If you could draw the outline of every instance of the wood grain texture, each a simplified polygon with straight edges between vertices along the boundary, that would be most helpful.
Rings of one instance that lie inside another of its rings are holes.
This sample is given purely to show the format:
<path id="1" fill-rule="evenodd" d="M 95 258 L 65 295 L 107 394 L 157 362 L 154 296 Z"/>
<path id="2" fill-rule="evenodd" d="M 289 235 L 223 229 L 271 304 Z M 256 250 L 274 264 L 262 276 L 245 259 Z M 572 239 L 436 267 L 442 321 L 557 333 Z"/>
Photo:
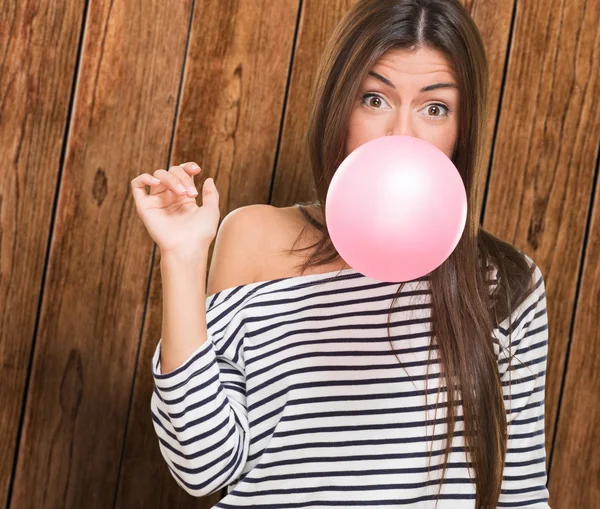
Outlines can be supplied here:
<path id="1" fill-rule="evenodd" d="M 207 176 L 213 177 L 220 194 L 221 218 L 235 208 L 254 203 L 265 203 L 269 192 L 299 4 L 298 0 L 282 0 L 275 5 L 269 0 L 245 2 L 214 0 L 196 0 L 195 9 L 179 117 L 174 143 L 173 164 L 195 160 L 204 169 L 195 182 L 199 187 Z M 151 358 L 160 336 L 162 315 L 162 302 L 160 296 L 160 276 L 157 257 L 151 285 L 151 294 L 136 378 L 133 402 L 127 437 L 117 506 L 124 509 L 131 507 L 210 507 L 220 498 L 218 494 L 195 500 L 176 484 L 159 452 L 157 439 L 151 423 L 149 403 L 153 387 L 151 372 Z"/>
<path id="2" fill-rule="evenodd" d="M 266 0 L 246 1 L 197 0 L 186 70 L 185 83 L 174 145 L 174 161 L 191 160 L 198 162 L 203 169 L 201 178 L 212 176 L 219 191 L 222 216 L 239 207 L 256 203 L 266 203 L 270 188 L 293 40 L 300 0 L 281 0 L 275 4 Z"/>
<path id="3" fill-rule="evenodd" d="M 600 47 L 595 13 L 600 12 L 600 0 L 553 1 L 541 0 L 536 2 L 518 2 L 514 37 L 508 70 L 484 224 L 486 229 L 522 249 L 531 256 L 541 269 L 545 278 L 549 319 L 549 351 L 546 384 L 546 450 L 550 453 L 570 331 L 586 221 L 588 216 L 596 154 L 600 137 L 600 111 L 597 98 L 600 94 L 599 65 Z"/>
<path id="4" fill-rule="evenodd" d="M 559 509 L 574 507 L 588 508 L 600 507 L 600 449 L 600 429 L 598 425 L 600 418 L 600 335 L 599 331 L 600 317 L 600 224 L 600 184 L 597 179 L 591 223 L 587 238 L 587 243 L 581 277 L 581 286 L 578 297 L 568 363 L 565 368 L 565 379 L 550 470 L 549 488 L 552 506 Z M 589 140 L 584 143 L 590 152 L 593 148 L 593 142 L 599 143 L 597 99 L 600 89 L 600 33 L 597 28 L 597 21 L 600 15 L 600 5 L 597 1 L 585 3 L 583 15 L 585 19 L 573 42 L 577 48 L 578 77 L 574 86 L 584 99 L 580 101 L 582 129 L 589 129 Z M 600 148 L 599 144 L 596 153 L 596 178 L 598 179 Z M 581 215 L 586 209 L 587 201 L 581 201 Z M 583 145 L 585 132 L 581 132 L 578 142 Z M 556 306 L 562 305 L 562 301 L 557 295 Z M 556 366 L 553 375 L 558 378 Z M 584 164 L 591 160 L 588 155 Z M 562 346 L 556 345 L 557 353 Z M 595 19 L 596 29 L 592 29 Z"/>
<path id="5" fill-rule="evenodd" d="M 600 245 L 600 186 L 597 182 L 594 204 L 594 209 L 582 273 L 582 284 L 579 295 L 563 393 L 550 472 L 549 488 L 552 508 L 600 508 L 600 458 L 598 446 L 600 442 L 600 406 L 599 402 L 600 386 L 600 333 L 598 328 L 600 319 Z"/>
<path id="6" fill-rule="evenodd" d="M 288 206 L 301 201 L 311 201 L 317 198 L 314 189 L 314 181 L 304 143 L 304 138 L 308 124 L 309 92 L 312 88 L 321 56 L 332 32 L 345 13 L 355 4 L 357 0 L 304 0 L 296 46 L 281 143 L 279 159 L 277 163 L 273 192 L 270 204 L 280 207 Z"/>
<path id="7" fill-rule="evenodd" d="M 481 173 L 481 179 L 487 182 L 488 178 L 496 125 L 501 106 L 500 99 L 507 57 L 512 16 L 515 0 L 504 0 L 493 2 L 485 0 L 467 0 L 463 3 L 473 18 L 481 34 L 485 47 L 489 70 L 489 81 L 487 107 L 487 122 L 483 136 L 481 165 L 484 170 Z M 484 204 L 479 202 L 478 206 L 479 211 Z"/>
<path id="8" fill-rule="evenodd" d="M 67 120 L 84 7 L 76 2 L 60 1 L 53 2 L 24 0 L 19 2 L 0 1 L 0 149 L 0 375 L 3 384 L 0 393 L 0 507 L 6 506 L 17 446 L 17 438 L 24 401 L 25 389 L 45 266 L 45 260 L 65 129 Z"/>
<path id="9" fill-rule="evenodd" d="M 143 11 L 135 2 L 90 2 L 75 103 L 61 185 L 34 358 L 11 507 L 16 508 L 105 508 L 113 505 L 140 332 L 152 244 L 138 217 L 130 191 L 130 180 L 142 171 L 160 166 L 167 161 L 192 0 L 172 4 L 156 1 L 145 2 Z"/>

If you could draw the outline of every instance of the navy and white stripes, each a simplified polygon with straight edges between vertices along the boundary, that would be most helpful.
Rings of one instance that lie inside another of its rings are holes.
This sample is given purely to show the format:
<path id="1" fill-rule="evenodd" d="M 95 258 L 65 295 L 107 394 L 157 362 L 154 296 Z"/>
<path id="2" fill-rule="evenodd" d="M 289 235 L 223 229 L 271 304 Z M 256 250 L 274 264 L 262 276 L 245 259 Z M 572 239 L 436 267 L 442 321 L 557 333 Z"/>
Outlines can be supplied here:
<path id="1" fill-rule="evenodd" d="M 203 496 L 230 485 L 229 494 L 214 507 L 222 508 L 376 507 L 386 509 L 397 507 L 433 508 L 440 481 L 444 447 L 446 395 L 443 387 L 438 399 L 439 367 L 436 348 L 430 351 L 430 296 L 426 278 L 408 283 L 394 305 L 390 329 L 392 347 L 387 334 L 387 315 L 398 284 L 378 282 L 352 270 L 301 276 L 237 286 L 207 297 L 206 304 L 209 339 L 180 368 L 166 375 L 160 373 L 160 342 L 152 359 L 155 388 L 151 403 L 153 421 L 162 453 L 177 483 L 192 495 Z M 509 423 L 509 444 L 499 507 L 548 508 L 544 440 L 544 398 L 548 330 L 544 282 L 538 266 L 534 269 L 536 288 L 512 314 L 512 363 L 508 362 L 508 319 L 494 330 L 495 345 Z M 440 498 L 438 509 L 474 508 L 475 489 L 464 448 L 462 410 L 459 405 L 455 435 Z"/>

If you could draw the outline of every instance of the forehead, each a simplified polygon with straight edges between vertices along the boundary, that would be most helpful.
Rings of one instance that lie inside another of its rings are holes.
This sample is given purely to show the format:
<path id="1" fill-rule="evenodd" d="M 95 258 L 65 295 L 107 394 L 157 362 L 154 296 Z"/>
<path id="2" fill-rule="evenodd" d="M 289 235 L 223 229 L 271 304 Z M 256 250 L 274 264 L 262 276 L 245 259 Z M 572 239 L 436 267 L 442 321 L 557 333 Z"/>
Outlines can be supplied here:
<path id="1" fill-rule="evenodd" d="M 428 81 L 434 79 L 442 79 L 445 81 L 455 81 L 455 73 L 452 65 L 449 59 L 441 52 L 437 50 L 428 48 L 419 48 L 418 50 L 396 49 L 392 49 L 383 54 L 375 64 L 372 69 L 374 71 L 379 71 L 398 86 L 408 78 L 424 81 Z"/>

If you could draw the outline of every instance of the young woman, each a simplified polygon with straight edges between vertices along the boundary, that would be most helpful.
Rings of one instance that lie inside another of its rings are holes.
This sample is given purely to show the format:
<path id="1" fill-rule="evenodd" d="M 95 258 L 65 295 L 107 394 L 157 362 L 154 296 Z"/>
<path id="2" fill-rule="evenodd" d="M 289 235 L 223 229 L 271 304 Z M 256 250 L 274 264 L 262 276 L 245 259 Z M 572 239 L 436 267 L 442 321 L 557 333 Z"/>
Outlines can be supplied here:
<path id="1" fill-rule="evenodd" d="M 307 141 L 318 198 L 314 203 L 282 208 L 259 205 L 236 209 L 219 224 L 218 193 L 211 178 L 202 184 L 202 207 L 196 205 L 193 177 L 201 171 L 193 162 L 139 176 L 131 182 L 138 212 L 160 250 L 163 291 L 163 332 L 153 360 L 155 388 L 151 404 L 152 416 L 162 454 L 174 478 L 187 492 L 200 497 L 228 485 L 230 491 L 215 507 L 228 508 L 370 507 L 469 508 L 515 507 L 548 508 L 544 422 L 544 396 L 548 330 L 543 275 L 530 257 L 480 228 L 478 204 L 481 190 L 480 144 L 485 120 L 487 65 L 481 36 L 464 7 L 457 0 L 364 0 L 355 5 L 337 27 L 324 54 L 314 93 Z M 339 163 L 354 149 L 375 137 L 400 134 L 423 138 L 447 153 L 459 170 L 468 193 L 468 223 L 458 246 L 441 267 L 422 278 L 401 284 L 384 283 L 365 276 L 343 262 L 329 238 L 323 212 L 329 183 Z M 205 294 L 208 248 L 215 239 L 215 247 Z"/>

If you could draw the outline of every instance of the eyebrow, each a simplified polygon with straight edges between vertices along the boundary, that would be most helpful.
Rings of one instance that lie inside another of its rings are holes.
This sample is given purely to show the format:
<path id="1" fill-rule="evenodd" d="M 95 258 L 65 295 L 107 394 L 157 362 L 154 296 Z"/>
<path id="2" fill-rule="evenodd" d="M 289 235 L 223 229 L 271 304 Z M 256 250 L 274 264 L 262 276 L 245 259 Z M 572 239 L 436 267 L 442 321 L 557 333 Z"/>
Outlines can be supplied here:
<path id="1" fill-rule="evenodd" d="M 458 88 L 456 84 L 452 83 L 435 83 L 422 88 L 419 92 L 426 92 L 438 89 L 445 88 Z M 393 83 L 383 76 L 373 71 L 370 71 L 369 74 L 370 75 L 381 81 L 387 85 L 395 89 L 396 88 Z"/>

